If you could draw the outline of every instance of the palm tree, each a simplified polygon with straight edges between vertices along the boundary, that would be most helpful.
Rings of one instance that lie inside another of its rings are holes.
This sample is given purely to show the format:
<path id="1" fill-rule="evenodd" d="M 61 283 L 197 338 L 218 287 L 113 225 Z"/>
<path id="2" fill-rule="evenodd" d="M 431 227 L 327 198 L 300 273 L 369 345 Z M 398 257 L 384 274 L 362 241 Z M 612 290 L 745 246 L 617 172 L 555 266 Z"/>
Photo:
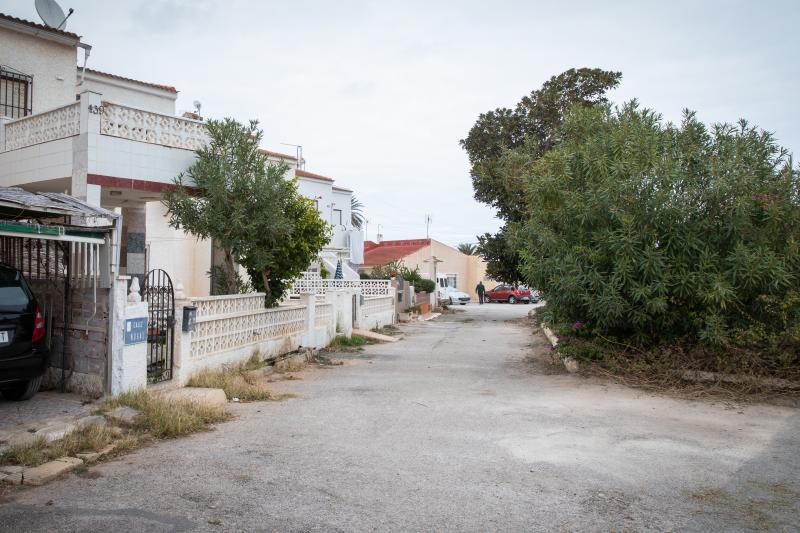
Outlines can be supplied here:
<path id="1" fill-rule="evenodd" d="M 467 255 L 474 255 L 477 247 L 476 244 L 468 243 L 462 243 L 457 246 L 457 248 L 460 252 Z"/>
<path id="2" fill-rule="evenodd" d="M 361 229 L 363 225 L 364 221 L 363 210 L 363 204 L 353 195 L 351 198 L 351 223 L 353 227 L 357 229 Z"/>

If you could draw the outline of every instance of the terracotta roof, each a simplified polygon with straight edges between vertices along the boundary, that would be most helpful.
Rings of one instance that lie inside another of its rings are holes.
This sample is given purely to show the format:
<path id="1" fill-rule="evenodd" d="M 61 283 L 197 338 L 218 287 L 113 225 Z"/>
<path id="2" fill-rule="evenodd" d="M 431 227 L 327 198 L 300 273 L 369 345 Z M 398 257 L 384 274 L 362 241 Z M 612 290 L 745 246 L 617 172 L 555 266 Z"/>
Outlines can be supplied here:
<path id="1" fill-rule="evenodd" d="M 272 151 L 264 149 L 259 149 L 260 152 L 269 156 L 284 159 L 294 160 L 296 161 L 298 157 L 290 155 Z"/>
<path id="2" fill-rule="evenodd" d="M 21 24 L 41 30 L 79 40 L 80 36 L 74 33 L 52 28 L 45 25 L 22 19 L 1 13 L 0 14 L 0 19 L 6 20 Z"/>
<path id="3" fill-rule="evenodd" d="M 172 86 L 146 82 L 109 73 L 88 68 L 86 68 L 86 72 L 110 78 L 114 79 L 138 84 L 155 88 L 177 94 L 177 89 Z M 80 66 L 77 70 L 81 70 Z"/>
<path id="4" fill-rule="evenodd" d="M 334 180 L 328 177 L 313 173 L 300 169 L 295 169 L 295 175 L 299 177 L 303 177 L 305 178 L 321 180 L 322 181 L 333 182 Z"/>
<path id="5" fill-rule="evenodd" d="M 377 243 L 368 240 L 364 244 L 364 262 L 362 267 L 369 267 L 377 265 L 383 265 L 390 261 L 402 259 L 415 252 L 430 245 L 431 239 L 413 239 L 411 240 L 396 240 L 384 241 Z"/>
<path id="6" fill-rule="evenodd" d="M 352 193 L 353 191 L 353 190 L 341 187 L 336 186 L 332 186 L 332 189 L 336 191 L 344 192 L 348 192 Z"/>

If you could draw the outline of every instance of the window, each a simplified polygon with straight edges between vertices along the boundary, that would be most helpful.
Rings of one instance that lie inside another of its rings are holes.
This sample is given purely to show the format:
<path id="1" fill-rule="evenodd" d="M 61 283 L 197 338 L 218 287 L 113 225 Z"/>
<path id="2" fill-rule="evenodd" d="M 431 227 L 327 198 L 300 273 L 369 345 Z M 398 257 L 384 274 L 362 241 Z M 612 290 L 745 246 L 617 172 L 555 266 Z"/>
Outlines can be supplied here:
<path id="1" fill-rule="evenodd" d="M 333 223 L 338 225 L 342 225 L 342 210 L 340 209 L 334 209 L 333 212 Z"/>
<path id="2" fill-rule="evenodd" d="M 27 116 L 32 113 L 32 77 L 21 73 L 16 72 L 5 67 L 0 66 L 0 116 L 4 116 L 12 118 L 19 118 Z"/>

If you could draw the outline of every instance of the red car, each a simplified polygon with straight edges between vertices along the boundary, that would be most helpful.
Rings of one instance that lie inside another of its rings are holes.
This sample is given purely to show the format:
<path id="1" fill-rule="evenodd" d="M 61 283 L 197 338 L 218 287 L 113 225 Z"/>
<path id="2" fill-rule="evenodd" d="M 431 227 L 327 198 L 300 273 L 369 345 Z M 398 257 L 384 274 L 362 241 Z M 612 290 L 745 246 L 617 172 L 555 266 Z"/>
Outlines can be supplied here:
<path id="1" fill-rule="evenodd" d="M 527 289 L 514 288 L 514 286 L 506 284 L 501 284 L 486 292 L 485 297 L 485 302 L 507 302 L 511 304 L 522 302 L 526 304 L 531 303 L 532 299 L 531 291 Z"/>

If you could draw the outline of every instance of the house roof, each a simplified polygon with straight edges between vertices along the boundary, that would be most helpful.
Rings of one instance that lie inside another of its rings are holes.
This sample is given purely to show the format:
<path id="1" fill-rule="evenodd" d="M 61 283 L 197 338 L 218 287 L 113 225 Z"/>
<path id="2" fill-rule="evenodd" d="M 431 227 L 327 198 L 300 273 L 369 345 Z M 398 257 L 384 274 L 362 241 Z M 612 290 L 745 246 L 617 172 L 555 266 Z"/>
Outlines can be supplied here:
<path id="1" fill-rule="evenodd" d="M 314 179 L 322 181 L 333 182 L 334 180 L 328 177 L 321 175 L 313 173 L 300 169 L 296 169 L 295 174 L 297 177 L 301 177 L 310 179 Z"/>
<path id="2" fill-rule="evenodd" d="M 266 149 L 259 149 L 260 152 L 266 155 L 282 159 L 287 159 L 296 161 L 298 157 L 278 152 L 271 151 Z"/>
<path id="3" fill-rule="evenodd" d="M 74 33 L 61 30 L 23 19 L 0 13 L 0 20 L 5 20 L 37 29 L 37 30 L 46 31 L 53 34 L 71 38 L 76 40 L 80 40 L 80 36 Z"/>
<path id="4" fill-rule="evenodd" d="M 412 239 L 408 240 L 390 240 L 377 243 L 370 241 L 365 241 L 364 246 L 364 262 L 361 267 L 368 267 L 385 264 L 390 261 L 402 259 L 430 245 L 432 239 Z"/>
<path id="5" fill-rule="evenodd" d="M 351 193 L 354 191 L 353 190 L 341 187 L 336 186 L 332 186 L 332 189 L 335 191 L 342 192 Z"/>
<path id="6" fill-rule="evenodd" d="M 117 80 L 138 84 L 158 89 L 177 94 L 178 92 L 176 88 L 172 86 L 165 85 L 147 82 L 109 73 L 88 68 L 87 67 L 85 72 Z M 83 68 L 77 67 L 79 71 Z"/>

